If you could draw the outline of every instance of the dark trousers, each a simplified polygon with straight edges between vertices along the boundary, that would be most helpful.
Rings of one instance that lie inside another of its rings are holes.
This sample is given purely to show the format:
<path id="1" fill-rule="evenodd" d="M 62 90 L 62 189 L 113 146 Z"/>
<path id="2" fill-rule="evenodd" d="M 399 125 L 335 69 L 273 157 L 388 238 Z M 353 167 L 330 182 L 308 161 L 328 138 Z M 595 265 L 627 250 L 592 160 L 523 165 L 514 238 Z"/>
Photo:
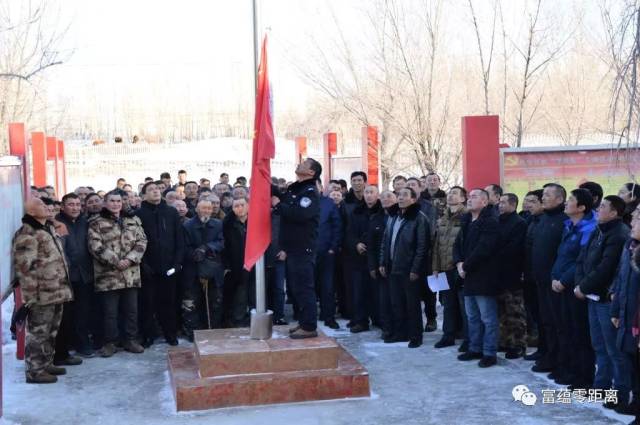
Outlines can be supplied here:
<path id="1" fill-rule="evenodd" d="M 420 285 L 420 293 L 421 299 L 424 303 L 424 313 L 427 320 L 436 320 L 437 316 L 436 308 L 437 298 L 437 294 L 430 289 L 427 284 L 422 284 L 424 285 Z"/>
<path id="2" fill-rule="evenodd" d="M 121 289 L 101 292 L 102 304 L 103 309 L 104 339 L 105 343 L 114 343 L 120 338 L 119 331 L 119 318 L 120 316 L 123 327 L 123 339 L 128 340 L 132 340 L 137 337 L 138 329 L 138 288 Z"/>
<path id="3" fill-rule="evenodd" d="M 299 309 L 298 316 L 298 320 L 299 324 L 303 330 L 310 331 L 316 330 L 317 324 L 317 308 L 315 288 L 314 269 L 314 254 L 311 252 L 302 252 L 298 253 L 288 252 L 287 255 L 286 266 L 294 296 Z"/>
<path id="4" fill-rule="evenodd" d="M 182 284 L 182 301 L 181 305 L 182 325 L 186 332 L 190 335 L 197 329 L 216 329 L 222 327 L 223 307 L 223 284 L 221 276 L 219 282 L 214 279 L 202 279 L 195 277 L 192 279 L 183 279 Z"/>
<path id="5" fill-rule="evenodd" d="M 177 318 L 175 309 L 177 285 L 175 275 L 169 276 L 159 274 L 155 274 L 150 275 L 143 273 L 142 277 L 141 300 L 141 318 L 143 334 L 145 338 L 155 338 L 155 319 L 160 324 L 165 338 L 175 338 L 177 333 Z"/>
<path id="6" fill-rule="evenodd" d="M 571 352 L 571 359 L 568 365 L 570 377 L 578 388 L 583 388 L 592 384 L 594 379 L 595 367 L 595 355 L 591 343 L 589 324 L 588 304 L 587 300 L 580 300 L 575 297 L 571 289 L 566 289 L 563 294 L 567 300 L 570 321 L 569 332 Z"/>
<path id="7" fill-rule="evenodd" d="M 97 349 L 101 348 L 104 343 L 104 322 L 103 301 L 102 292 L 97 292 L 92 289 L 90 304 L 91 306 L 89 322 L 90 320 L 90 330 L 92 338 L 92 348 Z"/>
<path id="8" fill-rule="evenodd" d="M 523 288 L 523 292 L 527 317 L 527 335 L 530 336 L 534 335 L 538 337 L 538 348 L 540 348 L 540 340 L 543 339 L 539 337 L 539 311 L 537 290 L 535 282 L 528 281 L 524 281 Z"/>
<path id="9" fill-rule="evenodd" d="M 228 273 L 229 279 L 225 280 L 224 298 L 225 310 L 225 315 L 227 324 L 233 327 L 243 327 L 248 325 L 249 290 L 251 275 L 248 271 L 243 270 L 237 273 Z"/>
<path id="10" fill-rule="evenodd" d="M 377 284 L 379 303 L 379 309 L 380 325 L 383 332 L 391 334 L 393 333 L 392 311 L 389 278 L 384 278 L 380 276 L 376 280 Z"/>
<path id="11" fill-rule="evenodd" d="M 93 283 L 72 282 L 74 292 L 73 311 L 73 317 L 74 345 L 76 349 L 82 351 L 91 349 L 91 342 L 89 336 L 91 332 L 91 319 L 92 299 L 94 292 Z"/>
<path id="12" fill-rule="evenodd" d="M 337 289 L 338 300 L 338 304 L 342 318 L 352 320 L 353 311 L 351 311 L 352 305 L 351 296 L 352 298 L 351 284 L 350 280 L 353 273 L 353 259 L 349 256 L 343 255 L 341 258 L 342 279 L 340 279 Z"/>
<path id="13" fill-rule="evenodd" d="M 466 339 L 467 336 L 466 313 L 463 303 L 461 308 L 459 293 L 460 291 L 457 283 L 458 277 L 457 272 L 454 268 L 453 270 L 445 271 L 449 285 L 449 289 L 441 292 L 441 301 L 443 305 L 443 338 L 454 340 L 460 324 L 461 324 Z"/>
<path id="14" fill-rule="evenodd" d="M 408 275 L 392 274 L 390 276 L 390 284 L 391 302 L 393 314 L 393 333 L 395 337 L 403 338 L 407 337 L 411 340 L 422 342 L 423 325 L 421 307 L 421 288 L 424 284 L 423 279 L 418 279 L 412 282 Z"/>
<path id="15" fill-rule="evenodd" d="M 334 284 L 336 255 L 325 252 L 316 254 L 315 272 L 316 288 L 318 289 L 320 302 L 320 320 L 327 321 L 331 321 L 335 319 L 336 301 L 336 297 Z"/>
<path id="16" fill-rule="evenodd" d="M 463 288 L 462 286 L 458 286 L 457 291 L 458 304 L 460 309 L 461 309 L 461 313 L 463 317 L 462 328 L 463 338 L 463 342 L 469 343 L 469 325 L 468 318 L 466 314 L 465 300 Z M 463 280 L 459 280 L 460 283 Z"/>
<path id="17" fill-rule="evenodd" d="M 544 355 L 537 363 L 551 368 L 555 368 L 558 355 L 557 329 L 554 320 L 552 298 L 553 292 L 551 288 L 551 282 L 546 280 L 543 282 L 536 282 L 538 298 L 539 314 L 540 319 L 539 324 L 539 339 L 540 337 L 539 349 L 543 350 Z"/>
<path id="18" fill-rule="evenodd" d="M 366 292 L 367 312 L 374 326 L 382 328 L 382 321 L 380 311 L 380 287 L 379 289 L 380 281 L 376 278 L 372 278 L 369 271 L 368 273 L 367 280 L 369 285 L 365 288 Z"/>
<path id="19" fill-rule="evenodd" d="M 268 291 L 269 309 L 273 310 L 273 319 L 275 320 L 284 319 L 285 287 L 285 261 L 275 260 L 274 265 L 266 268 L 266 279 Z"/>
<path id="20" fill-rule="evenodd" d="M 571 315 L 569 307 L 569 298 L 568 293 L 571 292 L 570 297 L 576 298 L 570 289 L 566 289 L 560 293 L 552 292 L 550 298 L 553 311 L 553 319 L 555 326 L 557 346 L 557 353 L 555 366 L 557 375 L 572 379 L 570 365 L 572 363 L 573 351 L 571 336 Z M 588 314 L 586 317 L 588 324 Z"/>
<path id="21" fill-rule="evenodd" d="M 54 361 L 60 361 L 66 359 L 70 355 L 69 351 L 73 345 L 74 330 L 73 323 L 74 323 L 73 314 L 74 302 L 72 301 L 63 304 L 62 316 L 56 337 L 55 336 Z"/>
<path id="22" fill-rule="evenodd" d="M 353 324 L 359 324 L 365 326 L 369 326 L 369 321 L 367 309 L 367 292 L 369 285 L 369 274 L 366 263 L 362 263 L 359 259 L 352 262 L 352 270 L 351 279 L 349 279 L 350 299 L 351 303 L 350 307 L 351 315 L 351 320 Z"/>

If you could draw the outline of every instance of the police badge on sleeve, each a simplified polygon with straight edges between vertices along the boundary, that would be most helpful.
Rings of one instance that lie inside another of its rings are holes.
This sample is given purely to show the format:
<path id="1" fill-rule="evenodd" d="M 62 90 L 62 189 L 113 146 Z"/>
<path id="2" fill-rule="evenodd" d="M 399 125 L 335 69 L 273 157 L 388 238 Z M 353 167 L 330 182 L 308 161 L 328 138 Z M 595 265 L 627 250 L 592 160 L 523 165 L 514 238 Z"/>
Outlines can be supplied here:
<path id="1" fill-rule="evenodd" d="M 301 198 L 299 203 L 302 208 L 306 208 L 310 206 L 312 202 L 308 197 L 305 197 Z"/>

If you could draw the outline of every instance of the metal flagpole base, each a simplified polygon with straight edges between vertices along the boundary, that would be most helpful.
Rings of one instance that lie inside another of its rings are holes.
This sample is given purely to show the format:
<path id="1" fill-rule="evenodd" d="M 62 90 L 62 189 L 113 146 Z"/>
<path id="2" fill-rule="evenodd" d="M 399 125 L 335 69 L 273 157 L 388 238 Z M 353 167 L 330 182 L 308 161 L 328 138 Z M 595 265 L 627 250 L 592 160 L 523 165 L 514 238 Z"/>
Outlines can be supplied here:
<path id="1" fill-rule="evenodd" d="M 251 309 L 250 335 L 251 339 L 262 340 L 270 339 L 272 334 L 273 320 L 272 322 L 273 313 L 271 310 L 267 310 L 267 311 L 263 313 L 258 313 L 255 309 Z"/>

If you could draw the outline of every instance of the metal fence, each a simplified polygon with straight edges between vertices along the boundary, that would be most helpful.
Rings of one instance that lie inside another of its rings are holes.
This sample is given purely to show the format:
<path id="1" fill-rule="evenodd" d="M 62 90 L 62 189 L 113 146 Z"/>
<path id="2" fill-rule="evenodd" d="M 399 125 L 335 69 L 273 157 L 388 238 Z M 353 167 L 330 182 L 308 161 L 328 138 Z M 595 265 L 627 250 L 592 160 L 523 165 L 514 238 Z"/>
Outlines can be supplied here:
<path id="1" fill-rule="evenodd" d="M 89 185 L 97 189 L 107 190 L 114 187 L 117 179 L 122 177 L 135 186 L 149 176 L 157 179 L 162 172 L 169 172 L 175 180 L 179 169 L 187 170 L 189 180 L 197 180 L 203 177 L 209 178 L 213 182 L 217 182 L 220 173 L 227 172 L 233 180 L 238 176 L 250 177 L 251 163 L 252 141 L 248 139 L 232 138 L 219 138 L 215 139 L 175 144 L 109 144 L 93 146 L 68 146 L 65 153 L 66 159 L 68 186 L 70 190 L 81 185 Z M 272 175 L 292 179 L 295 166 L 295 149 L 293 140 L 276 139 L 276 156 L 272 163 Z"/>

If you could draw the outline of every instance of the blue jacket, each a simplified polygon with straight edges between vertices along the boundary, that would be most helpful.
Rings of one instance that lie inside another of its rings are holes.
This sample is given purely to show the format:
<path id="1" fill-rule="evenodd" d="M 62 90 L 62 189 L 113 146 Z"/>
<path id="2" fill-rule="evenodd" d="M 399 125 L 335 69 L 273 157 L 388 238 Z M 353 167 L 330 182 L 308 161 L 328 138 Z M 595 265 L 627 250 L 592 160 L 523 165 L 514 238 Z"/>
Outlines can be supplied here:
<path id="1" fill-rule="evenodd" d="M 632 250 L 637 248 L 638 242 L 631 241 L 626 244 L 622 254 L 617 274 L 611 291 L 613 294 L 613 299 L 611 303 L 611 317 L 619 318 L 619 326 L 617 332 L 616 344 L 619 349 L 625 352 L 633 355 L 637 352 L 638 338 L 633 336 L 632 329 L 636 317 L 638 313 L 638 297 L 640 289 L 640 272 L 637 267 L 634 268 L 631 263 L 632 259 Z"/>
<path id="2" fill-rule="evenodd" d="M 316 253 L 325 253 L 330 250 L 332 250 L 337 253 L 342 241 L 342 233 L 343 229 L 342 222 L 339 211 L 332 199 L 326 196 L 319 196 L 320 214 L 318 230 L 318 235 L 316 243 Z"/>
<path id="3" fill-rule="evenodd" d="M 551 274 L 553 280 L 559 280 L 567 288 L 571 289 L 574 287 L 576 262 L 581 250 L 587 245 L 591 234 L 597 226 L 597 220 L 592 212 L 590 212 L 574 225 L 570 219 L 564 220 L 564 228 L 560 244 L 558 248 L 557 256 L 552 269 Z"/>

